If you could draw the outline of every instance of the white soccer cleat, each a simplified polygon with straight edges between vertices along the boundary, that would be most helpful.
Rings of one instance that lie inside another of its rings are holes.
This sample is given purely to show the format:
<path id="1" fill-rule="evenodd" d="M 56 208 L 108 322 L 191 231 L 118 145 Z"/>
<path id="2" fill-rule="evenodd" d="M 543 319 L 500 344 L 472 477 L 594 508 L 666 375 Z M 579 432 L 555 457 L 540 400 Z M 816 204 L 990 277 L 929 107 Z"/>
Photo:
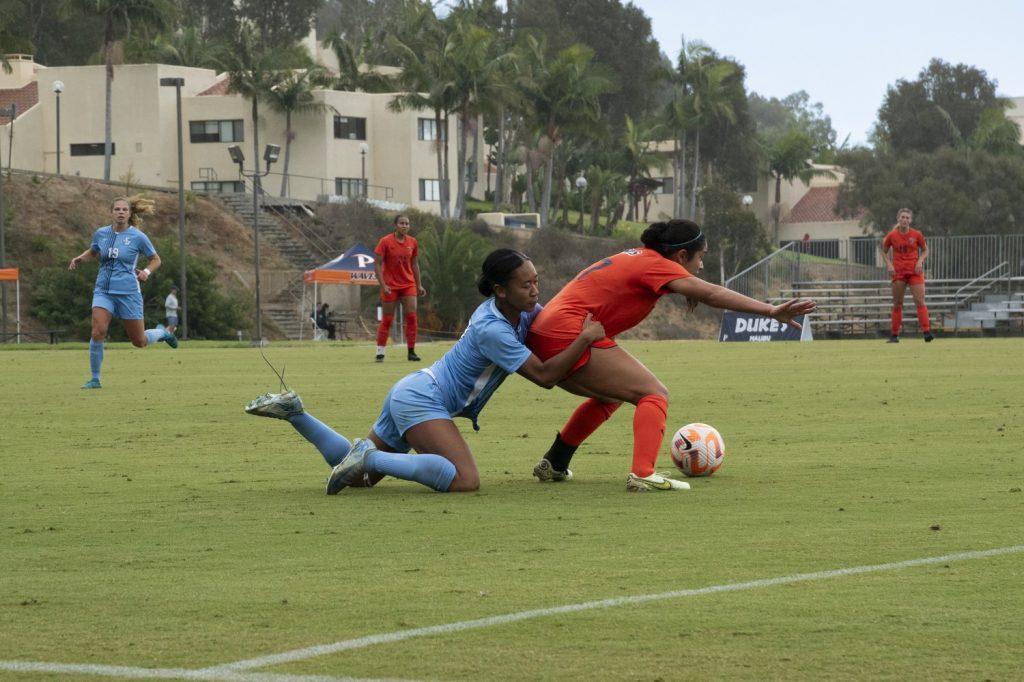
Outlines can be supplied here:
<path id="1" fill-rule="evenodd" d="M 535 477 L 541 482 L 546 482 L 550 481 L 554 482 L 569 481 L 573 479 L 573 475 L 571 470 L 567 469 L 563 472 L 555 470 L 547 459 L 542 459 L 534 468 L 532 474 Z"/>
<path id="2" fill-rule="evenodd" d="M 333 469 L 327 480 L 326 489 L 326 495 L 337 495 L 344 487 L 356 486 L 366 483 L 366 457 L 368 453 L 376 449 L 375 444 L 369 439 L 357 439 L 348 454 Z"/>
<path id="3" fill-rule="evenodd" d="M 246 412 L 253 415 L 287 420 L 291 417 L 304 413 L 302 401 L 298 395 L 292 391 L 278 394 L 268 393 L 253 400 L 245 408 Z"/>
<path id="4" fill-rule="evenodd" d="M 690 486 L 688 483 L 669 478 L 656 473 L 646 477 L 640 477 L 632 473 L 627 476 L 626 487 L 627 491 L 632 492 L 662 491 L 681 490 L 689 490 Z"/>

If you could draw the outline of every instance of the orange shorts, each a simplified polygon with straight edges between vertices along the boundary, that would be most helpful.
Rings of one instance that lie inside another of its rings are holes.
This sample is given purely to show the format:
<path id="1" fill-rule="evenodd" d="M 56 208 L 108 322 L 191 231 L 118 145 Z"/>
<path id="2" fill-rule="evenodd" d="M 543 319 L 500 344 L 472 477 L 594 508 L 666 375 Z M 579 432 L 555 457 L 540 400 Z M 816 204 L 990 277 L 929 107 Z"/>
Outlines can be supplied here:
<path id="1" fill-rule="evenodd" d="M 534 354 L 544 362 L 559 354 L 571 345 L 575 339 L 554 338 L 537 334 L 531 331 L 527 334 L 526 344 Z M 611 348 L 618 345 L 612 338 L 606 337 L 595 342 L 588 347 L 566 375 L 569 376 L 588 363 L 591 356 L 591 348 Z"/>
<path id="2" fill-rule="evenodd" d="M 903 272 L 897 271 L 892 277 L 892 282 L 902 281 L 909 285 L 924 284 L 926 280 L 922 274 L 917 274 L 912 271 L 908 272 Z"/>
<path id="3" fill-rule="evenodd" d="M 379 294 L 383 302 L 393 302 L 397 301 L 401 298 L 412 297 L 417 297 L 417 286 L 413 285 L 407 287 L 397 288 L 391 287 L 391 294 L 385 294 L 382 286 Z"/>

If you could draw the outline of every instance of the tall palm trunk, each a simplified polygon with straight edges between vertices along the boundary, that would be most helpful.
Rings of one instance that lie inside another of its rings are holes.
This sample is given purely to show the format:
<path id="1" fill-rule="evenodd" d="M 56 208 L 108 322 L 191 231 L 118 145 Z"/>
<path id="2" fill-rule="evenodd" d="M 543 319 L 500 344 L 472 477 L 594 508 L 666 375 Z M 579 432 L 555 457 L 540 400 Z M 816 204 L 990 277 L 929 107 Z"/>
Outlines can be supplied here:
<path id="1" fill-rule="evenodd" d="M 694 168 L 692 182 L 689 217 L 692 220 L 696 220 L 697 199 L 699 180 L 699 175 L 700 167 L 699 163 L 700 157 L 700 128 L 696 130 L 694 150 Z"/>
<path id="2" fill-rule="evenodd" d="M 683 219 L 685 210 L 686 174 L 685 162 L 686 154 L 686 136 L 684 132 L 676 142 L 675 156 L 673 160 L 673 165 L 676 185 L 674 189 L 674 217 Z"/>
<path id="3" fill-rule="evenodd" d="M 554 162 L 554 148 L 552 144 L 552 148 L 545 163 L 542 192 L 541 213 L 541 227 L 547 227 L 549 223 L 549 217 L 551 198 L 553 180 Z"/>
<path id="4" fill-rule="evenodd" d="M 470 160 L 474 169 L 473 173 L 469 175 L 467 167 L 466 190 L 466 199 L 473 196 L 475 188 L 475 184 L 478 178 L 480 165 L 477 162 L 479 157 L 480 133 L 479 118 L 472 118 L 473 142 L 472 150 L 470 154 Z"/>
<path id="5" fill-rule="evenodd" d="M 444 170 L 444 164 L 445 160 L 443 147 L 446 147 L 447 143 L 445 132 L 442 128 L 442 124 L 443 120 L 439 109 L 435 109 L 434 113 L 435 127 L 435 152 L 437 168 L 438 188 L 438 197 L 440 206 L 441 216 L 445 217 L 444 186 L 445 179 Z"/>
<path id="6" fill-rule="evenodd" d="M 466 112 L 462 111 L 457 118 L 458 133 L 457 150 L 457 182 L 455 212 L 454 218 L 460 219 L 464 217 L 465 199 L 466 166 L 467 142 L 468 129 Z"/>
<path id="7" fill-rule="evenodd" d="M 771 210 L 771 216 L 773 224 L 773 239 L 772 248 L 776 249 L 779 242 L 779 228 L 781 209 L 781 182 L 782 176 L 776 173 L 775 192 L 774 203 Z"/>
<path id="8" fill-rule="evenodd" d="M 451 217 L 450 191 L 450 177 L 449 142 L 450 137 L 448 124 L 449 120 L 446 112 L 443 118 L 444 133 L 443 156 L 443 179 L 441 183 L 441 195 L 442 199 L 441 212 L 442 217 L 447 219 Z"/>
<path id="9" fill-rule="evenodd" d="M 505 203 L 505 189 L 504 185 L 505 167 L 505 133 L 506 123 L 505 108 L 502 103 L 499 110 L 499 131 L 498 147 L 496 157 L 496 166 L 495 187 L 493 197 L 493 210 L 497 211 L 501 204 Z"/>
<path id="10" fill-rule="evenodd" d="M 291 120 L 292 114 L 291 110 L 286 110 L 286 117 L 285 146 L 282 173 L 282 180 L 280 194 L 281 197 L 288 197 L 290 193 L 290 184 L 289 171 L 290 151 L 292 139 L 292 131 Z"/>
<path id="11" fill-rule="evenodd" d="M 105 83 L 105 123 L 104 152 L 104 180 L 109 182 L 111 174 L 111 157 L 113 152 L 112 139 L 112 85 L 114 78 L 113 57 L 112 53 L 114 41 L 114 30 L 113 17 L 108 14 L 105 27 L 104 46 L 106 74 Z"/>
<path id="12" fill-rule="evenodd" d="M 535 189 L 534 176 L 534 163 L 533 154 L 528 151 L 526 157 L 526 192 L 528 204 L 531 213 L 537 213 L 538 209 Z"/>

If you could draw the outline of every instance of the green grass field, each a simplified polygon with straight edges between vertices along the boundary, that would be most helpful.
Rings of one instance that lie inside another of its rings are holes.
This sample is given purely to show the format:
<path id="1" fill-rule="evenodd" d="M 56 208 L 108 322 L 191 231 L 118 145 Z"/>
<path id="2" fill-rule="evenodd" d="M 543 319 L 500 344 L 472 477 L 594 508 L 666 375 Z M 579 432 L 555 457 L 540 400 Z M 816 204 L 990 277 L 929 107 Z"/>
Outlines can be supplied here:
<path id="1" fill-rule="evenodd" d="M 541 485 L 529 473 L 577 401 L 512 376 L 484 411 L 479 434 L 458 420 L 481 466 L 482 488 L 475 494 L 447 495 L 395 480 L 328 498 L 322 491 L 328 466 L 285 422 L 245 416 L 243 403 L 278 384 L 255 349 L 183 344 L 180 350 L 108 347 L 101 391 L 80 391 L 89 364 L 85 346 L 0 353 L 0 679 L 124 678 L 265 679 L 383 678 L 422 679 L 1007 679 L 1024 677 L 1024 390 L 1024 348 L 1020 339 L 940 339 L 932 345 L 910 338 L 896 346 L 874 341 L 815 342 L 810 344 L 624 343 L 673 391 L 668 428 L 705 420 L 721 430 L 728 450 L 723 468 L 688 492 L 632 495 L 623 490 L 630 459 L 632 410 L 624 407 L 575 457 L 573 483 Z M 396 352 L 376 366 L 370 347 L 318 344 L 267 349 L 312 413 L 351 437 L 366 435 L 388 386 L 412 368 Z M 600 600 L 772 579 L 790 579 L 731 591 L 710 591 L 382 641 L 365 640 L 236 669 L 184 672 L 376 635 Z M 1008 553 L 798 581 L 794 575 L 1009 547 Z M 31 668 L 33 662 L 127 667 L 103 668 Z M 435 360 L 448 346 L 423 345 L 424 360 Z"/>

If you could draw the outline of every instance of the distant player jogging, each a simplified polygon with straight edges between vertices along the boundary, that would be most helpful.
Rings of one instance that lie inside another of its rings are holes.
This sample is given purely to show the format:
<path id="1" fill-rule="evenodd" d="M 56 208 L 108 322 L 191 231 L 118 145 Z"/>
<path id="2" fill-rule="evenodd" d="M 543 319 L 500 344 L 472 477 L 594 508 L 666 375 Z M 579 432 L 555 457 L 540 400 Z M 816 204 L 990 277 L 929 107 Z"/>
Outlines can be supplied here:
<path id="1" fill-rule="evenodd" d="M 606 336 L 603 326 L 588 315 L 578 318 L 574 338 L 560 351 L 542 361 L 524 345 L 528 328 L 540 309 L 537 272 L 529 258 L 516 250 L 499 249 L 486 256 L 478 282 L 479 293 L 488 298 L 478 306 L 460 340 L 433 366 L 410 374 L 394 385 L 385 398 L 381 413 L 366 438 L 351 442 L 305 411 L 300 397 L 291 391 L 264 395 L 252 401 L 245 409 L 250 414 L 287 420 L 299 433 L 316 446 L 332 470 L 327 483 L 327 494 L 332 495 L 349 486 L 371 486 L 386 475 L 417 482 L 441 492 L 465 492 L 479 489 L 479 474 L 472 452 L 452 420 L 456 416 L 472 420 L 475 429 L 480 411 L 509 374 L 516 373 L 543 387 L 552 388 L 594 342 Z M 407 454 L 413 448 L 418 454 Z"/>
<path id="2" fill-rule="evenodd" d="M 570 332 L 587 314 L 601 320 L 608 335 L 588 348 L 559 386 L 568 392 L 588 398 L 573 413 L 532 473 L 541 481 L 564 481 L 573 478 L 568 466 L 577 448 L 626 401 L 634 405 L 632 466 L 625 487 L 634 492 L 687 489 L 689 485 L 654 473 L 665 430 L 669 390 L 640 362 L 616 344 L 615 336 L 641 323 L 665 294 L 685 295 L 692 310 L 700 301 L 714 307 L 763 315 L 800 328 L 793 318 L 815 311 L 815 302 L 795 299 L 774 307 L 694 276 L 702 270 L 708 241 L 698 225 L 685 219 L 651 224 L 640 237 L 644 247 L 630 249 L 602 260 L 583 270 L 548 303 L 530 328 L 527 344 L 541 360 L 561 352 L 571 340 Z M 701 372 L 699 364 L 694 366 L 694 373 Z"/>
<path id="3" fill-rule="evenodd" d="M 898 212 L 896 226 L 885 237 L 882 244 L 882 255 L 892 282 L 891 334 L 888 343 L 898 343 L 902 327 L 903 304 L 908 284 L 916 307 L 917 317 L 925 342 L 931 342 L 934 338 L 930 331 L 930 322 L 925 296 L 925 281 L 923 270 L 929 251 L 923 233 L 911 227 L 913 212 L 907 208 L 901 208 Z"/>
<path id="4" fill-rule="evenodd" d="M 176 349 L 178 344 L 177 338 L 164 328 L 144 329 L 143 300 L 139 283 L 146 281 L 161 264 L 161 260 L 148 237 L 138 229 L 139 217 L 153 212 L 153 202 L 140 197 L 118 197 L 111 203 L 112 225 L 100 227 L 94 234 L 90 248 L 70 261 L 68 268 L 73 271 L 83 262 L 98 260 L 100 264 L 95 284 L 92 305 L 92 326 L 90 342 L 90 359 L 91 379 L 84 384 L 82 389 L 101 389 L 100 376 L 104 353 L 104 345 L 109 325 L 113 317 L 120 318 L 132 344 L 140 348 L 161 341 Z M 141 271 L 135 267 L 140 254 L 149 258 L 147 265 Z"/>
<path id="5" fill-rule="evenodd" d="M 381 363 L 384 359 L 390 328 L 394 319 L 396 302 L 400 301 L 404 311 L 406 328 L 407 360 L 412 361 L 421 361 L 415 350 L 418 323 L 417 306 L 418 297 L 426 296 L 426 290 L 422 287 L 418 259 L 418 241 L 409 234 L 411 228 L 409 218 L 400 214 L 394 218 L 394 231 L 380 239 L 374 250 L 378 257 L 373 263 L 379 284 L 382 307 L 382 316 L 377 333 L 376 361 Z"/>

